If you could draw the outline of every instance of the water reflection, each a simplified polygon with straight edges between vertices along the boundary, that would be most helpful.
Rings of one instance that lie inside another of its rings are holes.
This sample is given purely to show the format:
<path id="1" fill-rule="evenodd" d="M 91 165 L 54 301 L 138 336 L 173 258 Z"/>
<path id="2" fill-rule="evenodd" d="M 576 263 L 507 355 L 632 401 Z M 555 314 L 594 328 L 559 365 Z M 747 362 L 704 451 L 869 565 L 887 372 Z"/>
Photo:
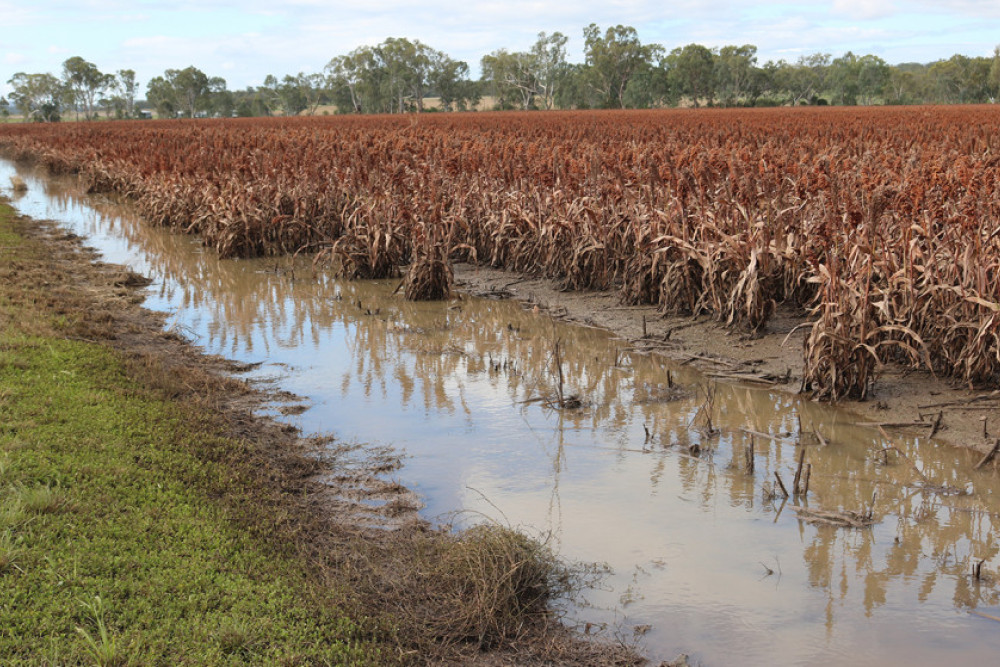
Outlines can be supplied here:
<path id="1" fill-rule="evenodd" d="M 397 282 L 344 283 L 306 258 L 236 261 L 202 252 L 196 241 L 150 229 L 112 200 L 79 200 L 70 181 L 46 181 L 24 172 L 30 188 L 16 203 L 29 216 L 58 218 L 114 261 L 156 278 L 147 304 L 170 313 L 169 324 L 189 334 L 208 351 L 262 364 L 256 377 L 280 376 L 282 387 L 309 398 L 313 408 L 291 420 L 309 430 L 334 431 L 344 438 L 391 443 L 409 454 L 399 479 L 423 495 L 430 518 L 466 509 L 458 523 L 488 516 L 548 534 L 566 557 L 609 563 L 616 573 L 571 614 L 581 622 L 653 626 L 641 641 L 659 658 L 686 651 L 710 664 L 899 664 L 930 664 L 960 652 L 971 663 L 991 660 L 1000 644 L 993 626 L 963 612 L 996 608 L 998 482 L 993 472 L 971 472 L 968 454 L 901 436 L 890 443 L 849 414 L 759 389 L 709 383 L 684 367 L 636 351 L 598 330 L 560 325 L 515 303 L 465 299 L 444 305 L 407 303 L 395 291 Z M 789 507 L 795 504 L 828 510 L 872 510 L 880 522 L 860 531 L 806 523 Z M 762 494 L 778 473 L 789 484 L 802 448 L 812 468 L 810 495 L 783 503 Z M 583 409 L 552 410 L 542 400 L 558 391 L 553 352 L 558 340 L 566 393 L 579 395 Z M 707 409 L 717 433 L 707 434 L 699 428 Z M 971 564 L 985 559 L 983 579 L 971 578 Z M 746 453 L 753 442 L 755 471 L 747 472 Z M 12 167 L 1 165 L 0 178 L 5 183 Z M 882 451 L 891 443 L 903 454 Z"/>

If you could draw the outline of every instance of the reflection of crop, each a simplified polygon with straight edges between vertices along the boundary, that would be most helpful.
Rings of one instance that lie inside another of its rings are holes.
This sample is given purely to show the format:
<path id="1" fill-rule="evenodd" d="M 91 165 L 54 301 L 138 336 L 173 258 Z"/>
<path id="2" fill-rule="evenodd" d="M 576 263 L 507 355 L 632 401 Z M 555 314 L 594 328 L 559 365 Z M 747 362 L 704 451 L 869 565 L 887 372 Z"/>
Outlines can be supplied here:
<path id="1" fill-rule="evenodd" d="M 0 130 L 0 145 L 22 157 L 34 157 L 57 171 L 83 171 L 94 190 L 114 190 L 132 197 L 150 220 L 200 234 L 223 255 L 279 254 L 309 247 L 339 259 L 345 272 L 370 278 L 388 274 L 439 246 L 450 256 L 559 278 L 572 288 L 619 287 L 628 302 L 658 304 L 663 310 L 709 313 L 733 326 L 761 329 L 778 302 L 811 307 L 815 320 L 805 344 L 805 383 L 823 396 L 864 396 L 879 362 L 894 359 L 927 366 L 970 383 L 996 383 L 1000 370 L 999 236 L 995 222 L 1000 216 L 997 109 L 968 107 L 952 109 L 879 109 L 514 114 L 424 117 L 415 122 L 391 118 L 285 119 L 49 126 L 9 125 Z M 430 286 L 447 283 L 447 271 L 440 272 Z"/>

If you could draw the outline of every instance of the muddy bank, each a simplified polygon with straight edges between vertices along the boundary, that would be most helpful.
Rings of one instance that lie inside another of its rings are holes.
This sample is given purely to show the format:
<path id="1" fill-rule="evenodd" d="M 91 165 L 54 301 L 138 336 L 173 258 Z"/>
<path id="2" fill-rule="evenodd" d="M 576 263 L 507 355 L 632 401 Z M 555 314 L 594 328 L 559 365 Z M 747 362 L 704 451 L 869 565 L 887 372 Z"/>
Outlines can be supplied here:
<path id="1" fill-rule="evenodd" d="M 256 411 L 268 404 L 294 405 L 295 397 L 275 393 L 232 376 L 244 369 L 220 357 L 206 356 L 182 337 L 163 330 L 163 316 L 141 307 L 143 276 L 103 262 L 76 237 L 51 224 L 20 217 L 10 222 L 17 233 L 44 247 L 43 260 L 15 259 L 4 267 L 5 290 L 12 295 L 10 302 L 57 314 L 63 337 L 109 346 L 120 355 L 137 385 L 183 404 L 226 432 L 232 445 L 188 443 L 205 461 L 228 470 L 225 478 L 211 481 L 210 501 L 224 507 L 234 525 L 275 548 L 294 554 L 317 589 L 350 595 L 349 611 L 367 628 L 368 638 L 384 646 L 385 662 L 408 664 L 637 664 L 638 658 L 627 650 L 574 637 L 543 609 L 549 593 L 538 588 L 566 575 L 545 546 L 535 544 L 511 531 L 489 530 L 455 534 L 432 530 L 416 513 L 419 506 L 414 496 L 387 476 L 400 462 L 386 451 L 381 457 L 357 446 L 331 446 L 329 439 L 305 438 L 293 428 L 259 416 Z M 530 597 L 522 600 L 517 588 L 510 590 L 506 567 L 533 575 L 523 582 Z M 49 336 L 40 323 L 17 321 L 18 331 Z M 477 590 L 494 603 L 490 607 L 475 604 L 466 595 Z M 481 563 L 499 564 L 499 569 L 468 568 Z M 0 320 L 5 331 L 15 322 Z"/>
<path id="2" fill-rule="evenodd" d="M 521 275 L 485 267 L 462 264 L 455 267 L 455 279 L 464 292 L 488 298 L 513 298 L 561 320 L 609 330 L 627 346 L 696 367 L 709 377 L 792 393 L 801 391 L 803 341 L 807 333 L 808 319 L 788 309 L 779 309 L 762 333 L 754 335 L 731 331 L 709 316 L 692 317 L 663 315 L 653 306 L 623 306 L 615 291 L 576 292 L 563 290 L 558 281 Z M 1000 406 L 1000 392 L 970 390 L 933 376 L 930 372 L 889 365 L 883 367 L 868 401 L 841 401 L 839 405 L 857 415 L 858 423 L 883 425 L 889 434 L 903 430 L 914 436 L 934 436 L 934 440 L 986 453 L 1000 435 L 1000 421 L 992 416 Z"/>

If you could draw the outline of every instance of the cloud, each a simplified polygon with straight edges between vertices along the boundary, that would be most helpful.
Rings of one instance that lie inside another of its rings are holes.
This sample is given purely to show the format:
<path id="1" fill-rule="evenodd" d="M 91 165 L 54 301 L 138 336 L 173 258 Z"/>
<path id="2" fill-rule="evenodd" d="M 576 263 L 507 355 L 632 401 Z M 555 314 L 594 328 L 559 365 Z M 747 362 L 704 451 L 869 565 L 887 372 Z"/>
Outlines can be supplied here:
<path id="1" fill-rule="evenodd" d="M 24 58 L 17 66 L 26 71 L 58 71 L 66 55 L 80 55 L 107 71 L 130 67 L 146 82 L 166 69 L 193 65 L 212 75 L 224 73 L 232 88 L 261 82 L 265 76 L 319 71 L 334 56 L 393 37 L 416 39 L 467 63 L 476 75 L 480 58 L 495 49 L 528 50 L 539 32 L 561 31 L 569 37 L 568 58 L 579 63 L 583 58 L 583 28 L 593 22 L 603 29 L 618 24 L 635 26 L 642 41 L 659 43 L 668 49 L 694 42 L 716 47 L 728 44 L 757 44 L 760 61 L 820 51 L 838 55 L 847 50 L 881 55 L 891 62 L 914 60 L 926 62 L 951 55 L 958 44 L 969 56 L 990 53 L 1000 31 L 1000 0 L 829 0 L 816 4 L 774 0 L 581 0 L 570 4 L 537 0 L 370 0 L 367 4 L 332 0 L 36 0 L 30 3 L 0 0 L 0 13 L 8 30 L 3 48 Z M 55 43 L 66 50 L 51 54 L 45 48 Z M 11 76 L 0 70 L 0 82 Z"/>
<path id="2" fill-rule="evenodd" d="M 1000 18 L 1000 4 L 994 0 L 916 0 L 915 5 L 925 8 L 928 12 L 940 13 L 957 13 L 980 19 L 993 18 Z"/>
<path id="3" fill-rule="evenodd" d="M 895 14 L 899 11 L 892 0 L 833 0 L 832 14 L 841 15 L 849 19 L 860 20 L 868 20 L 884 18 Z"/>

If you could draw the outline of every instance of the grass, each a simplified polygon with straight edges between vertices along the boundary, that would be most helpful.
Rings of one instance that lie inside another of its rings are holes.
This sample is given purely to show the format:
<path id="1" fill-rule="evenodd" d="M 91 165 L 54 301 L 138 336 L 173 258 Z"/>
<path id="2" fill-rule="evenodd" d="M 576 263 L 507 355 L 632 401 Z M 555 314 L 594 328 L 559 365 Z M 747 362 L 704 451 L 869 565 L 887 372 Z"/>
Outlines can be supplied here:
<path id="1" fill-rule="evenodd" d="M 0 330 L 0 663 L 7 664 L 381 664 L 389 660 L 379 639 L 342 608 L 347 596 L 328 586 L 320 589 L 297 557 L 243 529 L 219 496 L 240 479 L 221 457 L 206 456 L 207 452 L 239 451 L 247 446 L 226 436 L 217 420 L 193 404 L 169 399 L 134 380 L 127 361 L 107 346 L 64 337 L 76 327 L 88 326 L 76 312 L 57 308 L 16 279 L 45 253 L 35 242 L 16 233 L 12 214 L 5 206 L 0 216 Z"/>

